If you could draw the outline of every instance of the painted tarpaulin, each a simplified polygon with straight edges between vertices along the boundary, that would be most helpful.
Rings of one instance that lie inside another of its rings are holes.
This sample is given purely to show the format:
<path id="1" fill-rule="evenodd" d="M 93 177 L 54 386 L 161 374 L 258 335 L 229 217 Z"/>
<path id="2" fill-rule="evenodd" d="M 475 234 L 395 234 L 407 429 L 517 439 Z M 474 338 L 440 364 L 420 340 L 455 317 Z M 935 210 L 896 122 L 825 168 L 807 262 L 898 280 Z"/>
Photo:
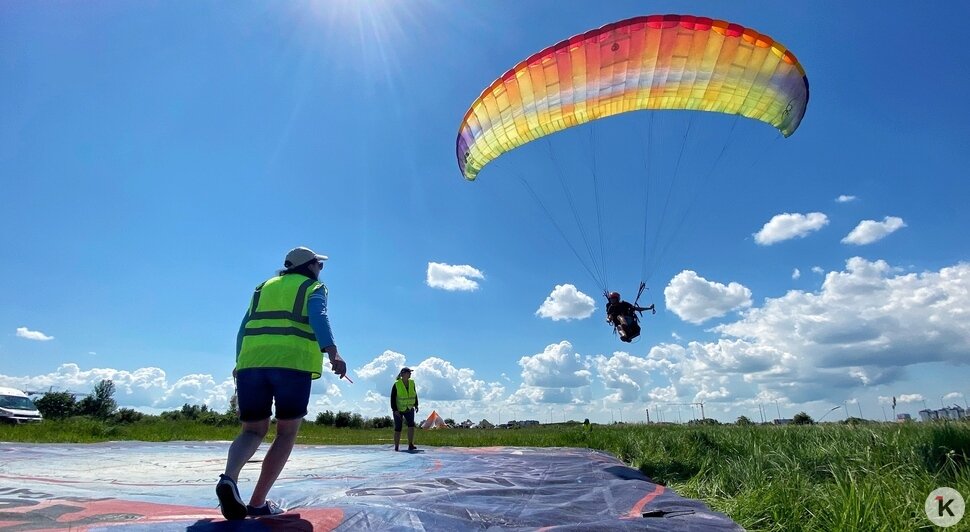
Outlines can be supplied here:
<path id="1" fill-rule="evenodd" d="M 699 501 L 683 498 L 606 453 L 585 449 L 563 448 L 423 448 L 416 452 L 392 452 L 388 446 L 297 446 L 269 497 L 281 501 L 290 512 L 279 516 L 231 522 L 222 519 L 213 490 L 224 465 L 229 442 L 173 443 L 116 442 L 99 444 L 0 444 L 0 531 L 57 530 L 117 531 L 144 530 L 441 530 L 677 530 L 706 531 L 741 530 L 737 524 Z M 239 486 L 244 499 L 248 499 L 259 473 L 259 459 L 268 447 L 264 445 L 240 475 Z"/>

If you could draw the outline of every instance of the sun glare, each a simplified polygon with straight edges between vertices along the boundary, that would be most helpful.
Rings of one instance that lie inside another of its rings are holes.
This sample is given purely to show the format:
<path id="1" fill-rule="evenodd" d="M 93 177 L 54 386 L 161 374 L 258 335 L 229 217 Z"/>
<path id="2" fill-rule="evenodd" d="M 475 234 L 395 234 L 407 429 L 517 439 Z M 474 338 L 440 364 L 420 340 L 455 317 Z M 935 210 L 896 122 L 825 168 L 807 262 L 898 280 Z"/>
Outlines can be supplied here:
<path id="1" fill-rule="evenodd" d="M 375 77 L 383 77 L 390 84 L 400 73 L 399 52 L 412 42 L 414 34 L 425 30 L 419 10 L 434 8 L 434 3 L 418 3 L 396 0 L 319 0 L 302 4 L 295 15 L 304 18 L 313 31 L 326 30 L 328 41 L 337 41 L 347 47 L 345 51 L 363 62 L 364 70 Z"/>

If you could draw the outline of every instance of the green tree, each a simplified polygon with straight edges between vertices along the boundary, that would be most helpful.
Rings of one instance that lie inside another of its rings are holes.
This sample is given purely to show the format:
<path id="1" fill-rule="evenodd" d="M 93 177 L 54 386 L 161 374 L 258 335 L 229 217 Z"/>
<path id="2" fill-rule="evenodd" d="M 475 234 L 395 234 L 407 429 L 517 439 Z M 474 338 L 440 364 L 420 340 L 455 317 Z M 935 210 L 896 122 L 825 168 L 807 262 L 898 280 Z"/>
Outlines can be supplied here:
<path id="1" fill-rule="evenodd" d="M 183 418 L 191 420 L 197 420 L 204 415 L 208 411 L 207 406 L 203 405 L 191 405 L 185 402 L 181 409 L 181 414 Z"/>
<path id="2" fill-rule="evenodd" d="M 237 395 L 234 393 L 230 400 L 229 407 L 226 413 L 225 412 L 225 417 L 232 420 L 236 420 L 239 416 Z"/>
<path id="3" fill-rule="evenodd" d="M 857 417 L 850 417 L 846 419 L 839 422 L 840 424 L 851 425 L 869 424 L 873 423 L 872 421 L 865 419 Z"/>
<path id="4" fill-rule="evenodd" d="M 389 416 L 384 416 L 382 417 L 376 417 L 369 420 L 369 426 L 376 429 L 389 428 L 393 426 L 393 419 Z"/>
<path id="5" fill-rule="evenodd" d="M 326 426 L 333 426 L 335 422 L 335 415 L 332 411 L 328 410 L 327 411 L 318 413 L 315 422 L 316 424 Z"/>
<path id="6" fill-rule="evenodd" d="M 73 394 L 66 392 L 49 392 L 34 402 L 43 417 L 49 419 L 63 419 L 77 414 L 77 403 Z"/>
<path id="7" fill-rule="evenodd" d="M 138 422 L 144 419 L 145 415 L 142 413 L 129 408 L 122 408 L 118 410 L 111 416 L 112 420 L 118 423 L 127 424 Z"/>
<path id="8" fill-rule="evenodd" d="M 747 417 L 743 415 L 742 415 L 737 418 L 736 424 L 740 426 L 745 426 L 752 425 L 752 424 L 751 420 Z"/>
<path id="9" fill-rule="evenodd" d="M 342 428 L 349 427 L 351 422 L 351 414 L 348 412 L 338 411 L 335 417 L 334 426 L 338 428 Z"/>
<path id="10" fill-rule="evenodd" d="M 793 418 L 793 424 L 800 425 L 811 425 L 815 423 L 811 416 L 804 412 L 798 412 Z"/>
<path id="11" fill-rule="evenodd" d="M 78 404 L 78 413 L 82 415 L 89 416 L 98 419 L 104 420 L 108 419 L 117 408 L 117 404 L 113 397 L 115 390 L 115 386 L 111 380 L 105 379 L 95 385 L 92 394 L 82 399 Z"/>

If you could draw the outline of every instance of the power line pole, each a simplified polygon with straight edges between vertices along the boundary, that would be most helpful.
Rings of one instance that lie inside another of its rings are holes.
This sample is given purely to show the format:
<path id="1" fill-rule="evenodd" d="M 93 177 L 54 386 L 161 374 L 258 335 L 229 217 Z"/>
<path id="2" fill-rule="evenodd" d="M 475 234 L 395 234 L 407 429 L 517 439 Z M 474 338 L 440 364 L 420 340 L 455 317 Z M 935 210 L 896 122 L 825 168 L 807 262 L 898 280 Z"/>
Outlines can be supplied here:
<path id="1" fill-rule="evenodd" d="M 692 402 L 688 403 L 667 403 L 668 406 L 676 406 L 678 413 L 678 418 L 680 418 L 680 406 L 689 406 L 691 409 L 691 416 L 692 420 L 696 420 L 695 406 L 699 406 L 702 414 L 702 420 L 706 419 L 704 411 L 702 402 Z"/>

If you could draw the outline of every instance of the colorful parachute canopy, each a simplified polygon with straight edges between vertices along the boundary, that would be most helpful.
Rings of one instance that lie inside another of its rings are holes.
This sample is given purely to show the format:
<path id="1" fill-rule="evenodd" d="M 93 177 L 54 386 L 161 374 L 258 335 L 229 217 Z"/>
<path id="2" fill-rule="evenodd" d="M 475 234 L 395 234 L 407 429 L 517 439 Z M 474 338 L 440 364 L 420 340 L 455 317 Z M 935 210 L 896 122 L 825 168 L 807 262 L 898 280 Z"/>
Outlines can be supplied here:
<path id="1" fill-rule="evenodd" d="M 593 120 L 630 111 L 648 109 L 684 109 L 737 114 L 771 124 L 787 137 L 795 131 L 804 115 L 809 95 L 807 76 L 793 54 L 771 38 L 737 24 L 687 15 L 654 15 L 620 21 L 558 43 L 521 62 L 490 85 L 471 106 L 460 125 L 456 148 L 459 165 L 465 178 L 473 181 L 483 167 L 501 154 L 543 136 Z"/>

